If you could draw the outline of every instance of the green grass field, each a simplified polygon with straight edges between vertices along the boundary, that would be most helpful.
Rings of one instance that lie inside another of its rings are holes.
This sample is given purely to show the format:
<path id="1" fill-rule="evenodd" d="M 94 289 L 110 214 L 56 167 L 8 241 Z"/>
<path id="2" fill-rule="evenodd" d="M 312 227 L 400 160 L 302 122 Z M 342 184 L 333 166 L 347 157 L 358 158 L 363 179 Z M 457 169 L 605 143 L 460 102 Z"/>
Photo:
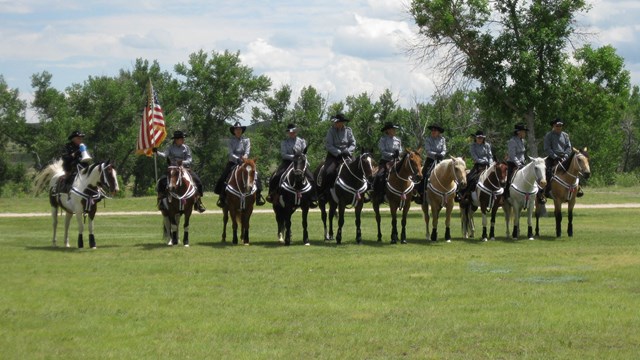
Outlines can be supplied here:
<path id="1" fill-rule="evenodd" d="M 96 227 L 98 250 L 51 247 L 51 219 L 47 217 L 0 218 L 0 359 L 156 359 L 160 358 L 291 359 L 440 359 L 444 358 L 533 359 L 635 359 L 640 353 L 640 243 L 640 229 L 633 226 L 640 209 L 578 209 L 574 215 L 574 238 L 554 238 L 554 219 L 542 219 L 540 240 L 505 241 L 504 218 L 497 220 L 497 241 L 460 240 L 460 224 L 457 212 L 452 222 L 453 243 L 427 241 L 421 212 L 413 211 L 409 220 L 409 245 L 389 245 L 389 214 L 383 214 L 384 243 L 375 242 L 375 222 L 372 211 L 363 213 L 363 245 L 354 245 L 353 214 L 347 214 L 342 246 L 323 242 L 319 213 L 310 213 L 311 247 L 302 246 L 299 212 L 295 214 L 293 247 L 283 247 L 275 240 L 276 230 L 273 214 L 255 214 L 252 218 L 252 246 L 220 244 L 222 215 L 211 212 L 192 216 L 191 247 L 167 247 L 160 239 L 160 215 L 132 216 L 97 216 Z M 99 211 L 153 211 L 153 198 L 109 200 Z M 606 203 L 639 202 L 637 192 L 598 191 L 589 189 L 583 203 L 606 197 Z M 25 198 L 15 212 L 48 212 L 47 200 Z M 0 199 L 0 212 L 6 212 L 13 199 Z M 76 222 L 71 225 L 71 245 L 76 247 Z M 209 195 L 205 202 L 212 210 L 215 202 Z"/>

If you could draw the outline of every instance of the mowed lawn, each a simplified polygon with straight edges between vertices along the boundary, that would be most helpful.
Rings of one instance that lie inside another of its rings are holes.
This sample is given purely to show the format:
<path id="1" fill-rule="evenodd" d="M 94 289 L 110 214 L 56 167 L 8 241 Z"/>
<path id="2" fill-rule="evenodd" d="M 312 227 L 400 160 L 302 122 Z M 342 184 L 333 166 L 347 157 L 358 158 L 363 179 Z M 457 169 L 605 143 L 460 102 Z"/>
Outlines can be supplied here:
<path id="1" fill-rule="evenodd" d="M 363 245 L 355 245 L 354 215 L 348 212 L 342 246 L 323 242 L 320 214 L 310 213 L 311 246 L 302 246 L 299 212 L 294 217 L 293 245 L 287 248 L 277 243 L 274 216 L 268 212 L 252 216 L 251 246 L 220 244 L 222 215 L 212 212 L 192 216 L 191 248 L 166 246 L 160 239 L 160 215 L 97 216 L 96 231 L 98 250 L 76 249 L 77 225 L 71 223 L 71 249 L 51 247 L 51 218 L 45 217 L 0 218 L 0 359 L 153 359 L 164 358 L 221 359 L 422 359 L 429 358 L 576 359 L 635 359 L 640 353 L 640 230 L 636 225 L 640 209 L 576 209 L 574 217 L 575 237 L 554 238 L 554 218 L 541 219 L 541 238 L 534 240 L 506 240 L 502 213 L 497 221 L 497 240 L 483 243 L 477 239 L 461 240 L 458 212 L 452 220 L 453 243 L 427 241 L 421 212 L 412 211 L 409 218 L 408 245 L 389 245 L 390 222 L 388 212 L 383 212 L 383 243 L 377 243 L 373 212 L 363 213 Z M 101 211 L 153 211 L 152 199 L 111 199 Z M 48 212 L 46 198 L 23 200 L 17 212 Z M 12 199 L 0 199 L 0 212 L 7 212 Z M 594 190 L 583 199 L 601 197 L 607 197 Z M 215 202 L 210 196 L 205 200 L 211 210 Z M 566 210 L 563 231 L 566 235 Z"/>

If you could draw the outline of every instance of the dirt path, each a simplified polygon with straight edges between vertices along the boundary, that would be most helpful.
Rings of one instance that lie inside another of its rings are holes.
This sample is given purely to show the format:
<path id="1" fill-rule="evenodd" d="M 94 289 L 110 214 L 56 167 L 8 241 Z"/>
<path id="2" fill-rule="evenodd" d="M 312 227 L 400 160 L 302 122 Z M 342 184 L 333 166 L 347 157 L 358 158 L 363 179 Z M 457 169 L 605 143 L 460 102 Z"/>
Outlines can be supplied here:
<path id="1" fill-rule="evenodd" d="M 624 203 L 622 204 L 576 204 L 575 209 L 613 209 L 636 208 L 640 208 L 640 203 Z M 98 211 L 98 216 L 132 216 L 155 215 L 160 215 L 159 211 L 132 211 L 110 212 L 102 212 Z M 14 218 L 41 217 L 50 216 L 50 212 L 39 212 L 37 213 L 0 213 L 0 218 Z M 192 213 L 197 216 L 215 214 L 222 214 L 222 210 L 217 209 L 209 210 L 202 214 L 196 212 Z M 254 209 L 254 213 L 273 213 L 273 210 L 269 206 L 264 208 Z M 421 211 L 421 207 L 413 205 L 410 211 Z M 370 208 L 364 208 L 362 212 L 371 212 L 374 210 Z M 388 212 L 388 208 L 382 207 L 381 209 L 382 213 Z M 320 212 L 320 209 L 311 209 L 310 212 Z M 348 209 L 347 212 L 353 212 L 353 209 Z M 566 205 L 562 207 L 566 211 Z M 549 206 L 547 206 L 547 211 L 549 211 Z"/>

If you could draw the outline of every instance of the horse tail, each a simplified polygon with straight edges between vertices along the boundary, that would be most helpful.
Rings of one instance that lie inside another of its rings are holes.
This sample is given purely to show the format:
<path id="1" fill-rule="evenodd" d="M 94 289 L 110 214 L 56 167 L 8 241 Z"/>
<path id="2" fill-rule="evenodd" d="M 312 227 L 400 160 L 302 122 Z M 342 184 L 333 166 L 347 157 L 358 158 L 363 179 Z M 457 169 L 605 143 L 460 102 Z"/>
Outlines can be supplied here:
<path id="1" fill-rule="evenodd" d="M 62 160 L 60 159 L 55 162 L 49 165 L 43 170 L 37 174 L 34 180 L 34 189 L 36 196 L 45 189 L 47 185 L 50 185 L 52 179 L 57 175 L 64 173 L 62 165 Z"/>

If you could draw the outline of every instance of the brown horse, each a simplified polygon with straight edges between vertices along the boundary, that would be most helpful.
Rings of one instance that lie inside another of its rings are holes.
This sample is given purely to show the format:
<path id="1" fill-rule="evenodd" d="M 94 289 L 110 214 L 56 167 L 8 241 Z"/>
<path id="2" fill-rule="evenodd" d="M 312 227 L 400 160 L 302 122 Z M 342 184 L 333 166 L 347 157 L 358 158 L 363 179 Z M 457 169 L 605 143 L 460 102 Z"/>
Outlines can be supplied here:
<path id="1" fill-rule="evenodd" d="M 249 235 L 250 219 L 256 199 L 256 195 L 257 185 L 256 180 L 257 176 L 255 159 L 245 159 L 242 163 L 238 165 L 232 170 L 230 178 L 225 189 L 226 193 L 226 203 L 223 209 L 223 225 L 222 242 L 226 242 L 226 230 L 228 219 L 230 214 L 232 220 L 233 240 L 233 244 L 238 244 L 238 226 L 240 225 L 240 236 L 245 245 L 249 245 Z"/>
<path id="2" fill-rule="evenodd" d="M 551 193 L 554 203 L 554 212 L 556 223 L 556 237 L 561 237 L 562 205 L 564 202 L 568 202 L 568 220 L 567 233 L 569 237 L 573 236 L 573 210 L 576 200 L 576 195 L 579 185 L 579 177 L 581 176 L 587 179 L 590 177 L 589 155 L 586 147 L 581 151 L 574 148 L 573 151 L 566 160 L 560 163 L 555 167 L 553 177 L 550 179 Z M 540 211 L 536 208 L 536 225 L 535 229 L 536 235 L 539 235 L 539 219 L 540 215 L 544 210 Z"/>
<path id="3" fill-rule="evenodd" d="M 342 228 L 344 224 L 344 214 L 347 206 L 351 206 L 355 209 L 356 243 L 361 244 L 361 213 L 364 202 L 364 194 L 367 190 L 370 179 L 373 175 L 375 166 L 371 155 L 371 151 L 366 150 L 362 150 L 362 154 L 354 160 L 348 163 L 344 159 L 338 170 L 338 174 L 334 184 L 327 188 L 323 194 L 319 194 L 319 205 L 324 228 L 324 240 L 328 241 L 333 239 L 333 219 L 338 212 L 338 228 L 335 239 L 337 244 L 341 244 L 342 236 Z M 313 176 L 317 179 L 322 171 L 323 173 L 324 162 L 318 166 Z M 326 203 L 329 202 L 329 212 L 328 214 L 329 226 L 327 229 L 327 218 Z"/>
<path id="4" fill-rule="evenodd" d="M 192 213 L 197 191 L 194 181 L 188 168 L 183 167 L 181 162 L 176 166 L 169 166 L 167 170 L 167 195 L 162 199 L 163 205 L 161 209 L 164 221 L 165 237 L 169 246 L 178 244 L 179 240 L 178 231 L 182 215 L 184 215 L 183 234 L 183 245 L 189 248 L 189 233 L 190 217 Z"/>
<path id="5" fill-rule="evenodd" d="M 429 178 L 429 182 L 423 198 L 422 207 L 426 228 L 426 233 L 429 237 L 429 207 L 431 207 L 432 220 L 433 228 L 431 232 L 431 241 L 437 241 L 437 230 L 439 213 L 443 206 L 446 210 L 445 228 L 445 241 L 451 242 L 450 227 L 450 221 L 453 208 L 455 195 L 458 185 L 466 187 L 466 162 L 461 158 L 452 157 L 438 163 L 434 168 Z"/>
<path id="6" fill-rule="evenodd" d="M 476 209 L 480 208 L 482 215 L 483 232 L 482 233 L 482 241 L 487 241 L 487 213 L 491 210 L 491 240 L 495 239 L 494 229 L 495 227 L 495 219 L 497 211 L 501 205 L 505 186 L 507 179 L 507 164 L 504 162 L 495 162 L 479 175 L 478 183 L 474 191 L 469 194 L 468 199 L 461 200 L 460 205 L 462 225 L 462 232 L 464 238 L 474 237 L 475 228 L 473 216 Z"/>
<path id="7" fill-rule="evenodd" d="M 385 192 L 385 196 L 391 212 L 392 221 L 391 244 L 396 244 L 398 240 L 397 221 L 397 215 L 398 209 L 402 211 L 401 227 L 402 227 L 400 239 L 402 244 L 406 244 L 406 220 L 410 207 L 412 194 L 416 183 L 420 183 L 422 176 L 422 160 L 420 154 L 422 150 L 420 147 L 418 150 L 414 151 L 407 149 L 402 159 L 394 161 L 387 177 Z M 379 209 L 381 201 L 385 200 L 377 196 L 373 196 L 372 201 L 372 206 L 374 210 L 377 224 L 378 236 L 378 241 L 382 241 L 381 226 L 380 227 L 381 218 Z"/>

